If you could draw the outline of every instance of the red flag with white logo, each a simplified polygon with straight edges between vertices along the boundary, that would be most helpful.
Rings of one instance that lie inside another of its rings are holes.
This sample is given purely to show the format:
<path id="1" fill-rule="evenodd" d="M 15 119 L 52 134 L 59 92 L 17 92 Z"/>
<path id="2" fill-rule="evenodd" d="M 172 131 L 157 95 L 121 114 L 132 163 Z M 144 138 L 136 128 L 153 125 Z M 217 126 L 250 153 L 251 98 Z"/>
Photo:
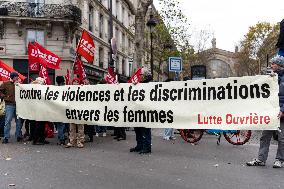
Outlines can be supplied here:
<path id="1" fill-rule="evenodd" d="M 61 61 L 61 58 L 55 54 L 41 46 L 41 45 L 35 42 L 34 45 L 37 49 L 38 58 L 38 62 L 42 65 L 47 68 L 56 69 L 60 69 L 60 67 L 59 65 Z"/>
<path id="2" fill-rule="evenodd" d="M 78 75 L 78 77 L 81 81 L 86 78 L 86 74 L 84 69 L 82 61 L 78 58 L 77 58 L 73 66 L 73 73 Z"/>
<path id="3" fill-rule="evenodd" d="M 105 77 L 105 81 L 109 84 L 114 84 L 118 83 L 116 79 L 116 77 L 115 73 L 114 73 L 112 68 L 109 67 L 108 70 L 108 72 L 106 76 Z"/>
<path id="4" fill-rule="evenodd" d="M 37 47 L 36 47 L 30 42 L 28 45 L 28 57 L 29 69 L 30 71 L 34 71 L 38 72 L 40 68 L 40 65 L 38 59 L 38 52 Z"/>
<path id="5" fill-rule="evenodd" d="M 45 84 L 47 85 L 51 85 L 51 82 L 49 78 L 47 68 L 43 66 L 42 65 L 39 73 L 39 77 L 43 78 L 45 80 Z"/>
<path id="6" fill-rule="evenodd" d="M 9 81 L 10 79 L 10 73 L 13 72 L 17 72 L 19 76 L 19 78 L 21 81 L 22 82 L 26 77 L 22 75 L 16 71 L 11 67 L 6 64 L 2 61 L 0 59 L 0 81 Z"/>
<path id="7" fill-rule="evenodd" d="M 88 32 L 84 30 L 80 39 L 79 43 L 77 47 L 77 53 L 82 56 L 86 59 L 88 63 L 92 63 L 94 61 L 95 51 L 95 45 L 92 37 Z"/>
<path id="8" fill-rule="evenodd" d="M 67 71 L 67 72 L 65 76 L 65 84 L 68 85 L 70 84 L 70 72 L 68 68 Z"/>
<path id="9" fill-rule="evenodd" d="M 141 81 L 141 73 L 142 69 L 140 67 L 133 76 L 132 74 L 132 76 L 128 81 L 128 83 L 140 83 Z"/>

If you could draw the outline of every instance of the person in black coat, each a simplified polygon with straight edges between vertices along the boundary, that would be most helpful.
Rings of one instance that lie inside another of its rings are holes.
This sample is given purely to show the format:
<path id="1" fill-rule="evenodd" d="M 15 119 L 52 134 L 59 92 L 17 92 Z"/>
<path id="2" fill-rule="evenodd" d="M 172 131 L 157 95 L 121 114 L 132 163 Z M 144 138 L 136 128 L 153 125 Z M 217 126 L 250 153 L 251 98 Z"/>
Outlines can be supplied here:
<path id="1" fill-rule="evenodd" d="M 140 154 L 146 154 L 151 153 L 151 128 L 137 127 L 135 127 L 134 130 L 136 135 L 136 139 L 137 145 L 129 150 L 131 151 L 129 152 L 137 152 Z M 152 76 L 150 71 L 146 68 L 142 68 L 141 75 L 141 83 L 147 83 L 152 81 Z"/>

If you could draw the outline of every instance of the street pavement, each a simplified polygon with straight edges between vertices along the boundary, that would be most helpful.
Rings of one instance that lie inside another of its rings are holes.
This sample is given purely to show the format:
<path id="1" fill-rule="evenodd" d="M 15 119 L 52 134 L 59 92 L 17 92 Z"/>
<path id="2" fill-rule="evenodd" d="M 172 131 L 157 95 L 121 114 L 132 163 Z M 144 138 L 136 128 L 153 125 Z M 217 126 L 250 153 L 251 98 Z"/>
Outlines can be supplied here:
<path id="1" fill-rule="evenodd" d="M 159 129 L 153 130 L 152 151 L 152 155 L 140 155 L 136 153 L 130 153 L 129 148 L 135 146 L 135 136 L 133 131 L 127 132 L 127 140 L 118 142 L 109 135 L 106 137 L 94 137 L 94 143 L 86 143 L 85 148 L 81 149 L 75 148 L 67 149 L 62 146 L 56 145 L 56 139 L 49 139 L 51 144 L 40 146 L 34 146 L 29 143 L 17 143 L 13 141 L 8 145 L 0 144 L 0 189 L 90 189 L 186 189 L 271 189 L 284 188 L 284 169 L 274 169 L 272 168 L 277 146 L 273 144 L 271 147 L 269 158 L 265 167 L 249 167 L 245 166 L 245 162 L 257 156 L 259 132 L 254 133 L 252 140 L 248 144 L 241 146 L 233 146 L 223 139 L 221 141 L 221 145 L 216 145 L 217 137 L 206 134 L 196 146 L 185 142 L 178 136 L 175 141 L 164 141 L 161 136 L 163 130 Z"/>

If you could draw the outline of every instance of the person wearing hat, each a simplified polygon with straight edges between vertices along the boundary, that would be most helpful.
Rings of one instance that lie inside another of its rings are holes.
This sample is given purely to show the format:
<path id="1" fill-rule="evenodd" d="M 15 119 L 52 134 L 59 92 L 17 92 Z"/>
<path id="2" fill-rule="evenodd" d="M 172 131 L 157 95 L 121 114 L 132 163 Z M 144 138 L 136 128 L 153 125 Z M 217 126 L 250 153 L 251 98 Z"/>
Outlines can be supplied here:
<path id="1" fill-rule="evenodd" d="M 279 99 L 280 111 L 278 115 L 278 117 L 280 120 L 280 128 L 278 132 L 278 147 L 276 156 L 273 168 L 280 168 L 283 166 L 284 158 L 284 67 L 284 57 L 282 56 L 277 55 L 270 60 L 271 66 L 272 69 L 274 73 L 278 74 L 279 94 Z M 253 160 L 246 163 L 249 166 L 265 166 L 265 165 L 268 155 L 270 143 L 274 131 L 268 130 L 267 131 L 263 131 L 260 140 L 260 145 L 258 154 L 258 158 L 254 159 Z"/>
<path id="2" fill-rule="evenodd" d="M 11 123 L 11 122 L 13 118 L 14 117 L 16 121 L 16 131 L 15 135 L 17 139 L 18 142 L 23 140 L 22 131 L 22 122 L 20 118 L 17 118 L 16 113 L 15 91 L 15 84 L 19 82 L 19 76 L 17 72 L 11 72 L 10 75 L 10 80 L 3 83 L 0 87 L 0 94 L 1 98 L 4 98 L 5 104 L 5 116 L 4 135 L 3 144 L 7 144 L 10 137 Z"/>
<path id="3" fill-rule="evenodd" d="M 135 130 L 136 138 L 137 145 L 129 150 L 131 151 L 129 152 L 137 152 L 140 154 L 146 154 L 151 153 L 151 128 L 137 127 L 135 127 L 134 130 Z M 148 83 L 152 81 L 152 77 L 151 73 L 148 68 L 144 67 L 143 67 L 141 71 L 141 79 L 140 77 L 141 83 Z"/>

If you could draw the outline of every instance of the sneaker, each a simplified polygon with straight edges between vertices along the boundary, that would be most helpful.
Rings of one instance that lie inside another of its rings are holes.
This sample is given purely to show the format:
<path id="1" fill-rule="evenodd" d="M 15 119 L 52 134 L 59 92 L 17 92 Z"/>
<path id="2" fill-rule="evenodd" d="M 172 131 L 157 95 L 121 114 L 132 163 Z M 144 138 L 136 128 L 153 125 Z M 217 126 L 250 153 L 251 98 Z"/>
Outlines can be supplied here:
<path id="1" fill-rule="evenodd" d="M 66 143 L 68 144 L 64 147 L 67 148 L 74 147 L 74 144 L 73 144 L 69 142 L 70 143 Z"/>
<path id="2" fill-rule="evenodd" d="M 78 143 L 77 146 L 79 148 L 83 148 L 85 146 L 81 143 Z"/>
<path id="3" fill-rule="evenodd" d="M 276 160 L 274 163 L 273 168 L 281 168 L 282 166 L 282 162 L 280 160 Z"/>
<path id="4" fill-rule="evenodd" d="M 94 136 L 99 137 L 99 133 L 95 133 L 97 134 Z"/>
<path id="5" fill-rule="evenodd" d="M 251 161 L 246 163 L 248 167 L 249 166 L 265 166 L 265 162 L 262 161 L 257 159 L 255 159 Z"/>
<path id="6" fill-rule="evenodd" d="M 163 139 L 168 141 L 169 139 L 170 141 L 170 137 L 163 137 Z"/>
<path id="7" fill-rule="evenodd" d="M 2 142 L 2 144 L 7 144 L 8 143 L 8 139 L 6 138 L 4 138 Z"/>
<path id="8" fill-rule="evenodd" d="M 172 136 L 174 137 L 170 137 L 170 140 L 176 140 L 176 137 Z"/>
<path id="9" fill-rule="evenodd" d="M 106 137 L 106 133 L 105 132 L 101 135 L 104 137 Z"/>

